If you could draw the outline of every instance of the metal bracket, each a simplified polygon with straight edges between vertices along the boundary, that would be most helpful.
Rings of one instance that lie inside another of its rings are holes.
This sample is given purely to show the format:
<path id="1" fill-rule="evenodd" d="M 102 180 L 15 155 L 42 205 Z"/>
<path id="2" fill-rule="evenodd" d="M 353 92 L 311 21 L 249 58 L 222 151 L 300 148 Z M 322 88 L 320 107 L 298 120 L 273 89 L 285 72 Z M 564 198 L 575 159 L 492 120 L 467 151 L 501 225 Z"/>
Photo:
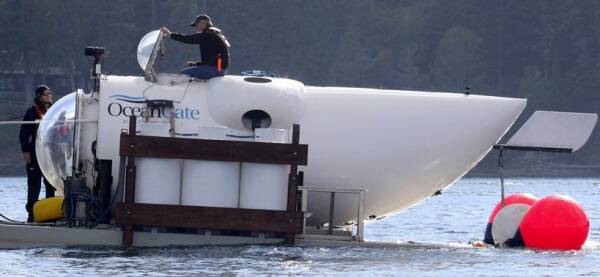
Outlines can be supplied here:
<path id="1" fill-rule="evenodd" d="M 524 146 L 519 146 L 503 144 L 496 144 L 492 148 L 499 150 L 499 156 L 498 163 L 500 179 L 501 191 L 501 199 L 502 207 L 506 206 L 505 199 L 505 183 L 503 174 L 504 162 L 504 150 L 523 151 L 545 152 L 560 153 L 574 153 L 573 149 L 569 148 L 544 147 Z"/>
<path id="2" fill-rule="evenodd" d="M 304 214 L 303 232 L 301 238 L 325 239 L 328 240 L 355 240 L 359 242 L 364 242 L 364 217 L 365 204 L 367 189 L 348 189 L 328 188 L 312 187 L 302 186 L 297 188 L 302 194 L 302 199 L 301 210 Z M 333 219 L 334 211 L 335 195 L 340 193 L 353 194 L 358 195 L 357 227 L 356 233 L 355 237 L 350 233 L 350 237 L 337 235 L 333 230 Z M 308 204 L 308 192 L 315 192 L 330 193 L 331 200 L 329 214 L 329 224 L 327 234 L 321 235 L 308 234 L 306 227 L 306 220 L 312 213 L 307 212 Z"/>

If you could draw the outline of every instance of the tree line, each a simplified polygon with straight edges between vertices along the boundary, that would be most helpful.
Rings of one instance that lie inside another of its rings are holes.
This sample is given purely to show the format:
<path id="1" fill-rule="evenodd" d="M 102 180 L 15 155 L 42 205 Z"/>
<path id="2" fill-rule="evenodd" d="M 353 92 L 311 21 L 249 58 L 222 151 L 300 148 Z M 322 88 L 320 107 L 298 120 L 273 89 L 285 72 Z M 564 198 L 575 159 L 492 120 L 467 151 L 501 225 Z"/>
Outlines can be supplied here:
<path id="1" fill-rule="evenodd" d="M 139 39 L 146 33 L 162 26 L 184 33 L 193 31 L 188 25 L 196 14 L 209 13 L 217 27 L 222 29 L 231 43 L 232 63 L 229 72 L 233 74 L 250 69 L 262 69 L 312 85 L 373 87 L 391 89 L 461 92 L 467 85 L 477 94 L 529 98 L 525 119 L 536 109 L 588 112 L 598 112 L 600 79 L 600 2 L 592 0 L 561 1 L 557 0 L 507 0 L 503 1 L 483 0 L 412 0 L 390 1 L 360 0 L 325 1 L 275 0 L 236 1 L 230 0 L 183 1 L 133 0 L 96 1 L 0 0 L 0 72 L 22 71 L 25 85 L 23 91 L 13 92 L 13 97 L 31 101 L 35 73 L 57 67 L 67 74 L 89 75 L 91 60 L 83 56 L 84 47 L 90 45 L 105 46 L 109 52 L 104 68 L 105 72 L 126 75 L 142 75 L 134 54 Z M 184 62 L 198 56 L 198 48 L 168 42 L 166 56 L 160 62 L 161 70 L 175 72 L 185 66 Z M 589 144 L 579 153 L 568 157 L 566 162 L 600 167 L 600 136 L 596 131 Z M 539 164 L 560 164 L 564 157 L 537 157 L 533 158 Z M 484 168 L 493 168 L 493 162 L 486 162 Z M 3 153 L 1 159 L 9 159 Z"/>

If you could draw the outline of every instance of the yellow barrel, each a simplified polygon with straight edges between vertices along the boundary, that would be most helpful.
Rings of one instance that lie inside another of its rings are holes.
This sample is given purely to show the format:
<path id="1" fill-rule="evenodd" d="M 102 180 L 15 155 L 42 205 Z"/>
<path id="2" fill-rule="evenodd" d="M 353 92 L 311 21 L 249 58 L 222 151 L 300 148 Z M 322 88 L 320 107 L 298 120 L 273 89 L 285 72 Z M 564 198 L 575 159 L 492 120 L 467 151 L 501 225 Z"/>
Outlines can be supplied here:
<path id="1" fill-rule="evenodd" d="M 33 215 L 35 222 L 55 221 L 63 218 L 63 204 L 64 196 L 56 196 L 58 197 L 53 197 L 40 200 L 36 202 L 33 207 Z"/>

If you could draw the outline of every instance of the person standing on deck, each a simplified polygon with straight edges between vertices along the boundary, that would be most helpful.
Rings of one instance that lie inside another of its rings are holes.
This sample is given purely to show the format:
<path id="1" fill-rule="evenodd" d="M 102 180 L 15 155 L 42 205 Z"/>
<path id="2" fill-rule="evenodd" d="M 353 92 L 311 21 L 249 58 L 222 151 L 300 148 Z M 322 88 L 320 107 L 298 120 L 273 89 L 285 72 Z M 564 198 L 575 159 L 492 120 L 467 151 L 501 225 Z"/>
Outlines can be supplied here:
<path id="1" fill-rule="evenodd" d="M 165 36 L 177 41 L 188 44 L 195 44 L 199 45 L 201 56 L 201 61 L 187 63 L 190 67 L 183 70 L 181 73 L 201 79 L 209 79 L 213 77 L 225 75 L 227 69 L 230 63 L 230 55 L 229 51 L 230 45 L 228 41 L 220 29 L 213 27 L 211 19 L 207 14 L 197 15 L 194 21 L 189 24 L 196 29 L 196 34 L 185 35 L 169 31 L 166 27 L 162 27 L 161 30 Z"/>
<path id="2" fill-rule="evenodd" d="M 51 186 L 49 182 L 44 177 L 38 163 L 35 150 L 35 145 L 38 127 L 38 124 L 23 124 L 20 129 L 19 138 L 24 160 L 26 164 L 27 180 L 28 189 L 27 190 L 27 200 L 26 209 L 28 213 L 28 217 L 27 222 L 33 222 L 33 205 L 38 199 L 41 188 L 41 181 L 43 180 L 45 186 L 46 198 L 54 196 L 55 188 Z M 34 105 L 27 110 L 22 121 L 30 121 L 41 120 L 48 109 L 53 104 L 52 99 L 53 93 L 49 87 L 44 85 L 39 85 L 35 91 L 35 96 Z"/>

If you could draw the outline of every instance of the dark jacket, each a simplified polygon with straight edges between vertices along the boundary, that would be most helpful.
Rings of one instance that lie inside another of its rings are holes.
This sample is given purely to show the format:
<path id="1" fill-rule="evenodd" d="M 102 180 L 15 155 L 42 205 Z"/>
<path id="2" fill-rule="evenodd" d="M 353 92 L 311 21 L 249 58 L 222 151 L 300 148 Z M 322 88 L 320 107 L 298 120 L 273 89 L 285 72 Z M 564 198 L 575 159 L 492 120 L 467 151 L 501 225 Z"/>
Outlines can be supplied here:
<path id="1" fill-rule="evenodd" d="M 19 140 L 21 145 L 21 152 L 28 152 L 32 155 L 35 155 L 35 144 L 37 133 L 38 128 L 38 124 L 22 124 L 20 130 L 19 136 Z M 24 118 L 23 116 L 23 121 L 33 121 L 41 119 L 36 111 L 35 106 L 31 106 L 25 113 Z"/>
<path id="2" fill-rule="evenodd" d="M 210 31 L 210 30 L 206 32 L 186 35 L 175 33 L 171 33 L 171 38 L 177 41 L 188 44 L 199 44 L 201 55 L 201 61 L 198 65 L 209 65 L 217 67 L 217 63 L 218 55 L 221 54 L 222 64 L 222 69 L 224 70 L 228 68 L 230 63 L 230 56 L 228 43 L 223 35 L 218 32 Z"/>

